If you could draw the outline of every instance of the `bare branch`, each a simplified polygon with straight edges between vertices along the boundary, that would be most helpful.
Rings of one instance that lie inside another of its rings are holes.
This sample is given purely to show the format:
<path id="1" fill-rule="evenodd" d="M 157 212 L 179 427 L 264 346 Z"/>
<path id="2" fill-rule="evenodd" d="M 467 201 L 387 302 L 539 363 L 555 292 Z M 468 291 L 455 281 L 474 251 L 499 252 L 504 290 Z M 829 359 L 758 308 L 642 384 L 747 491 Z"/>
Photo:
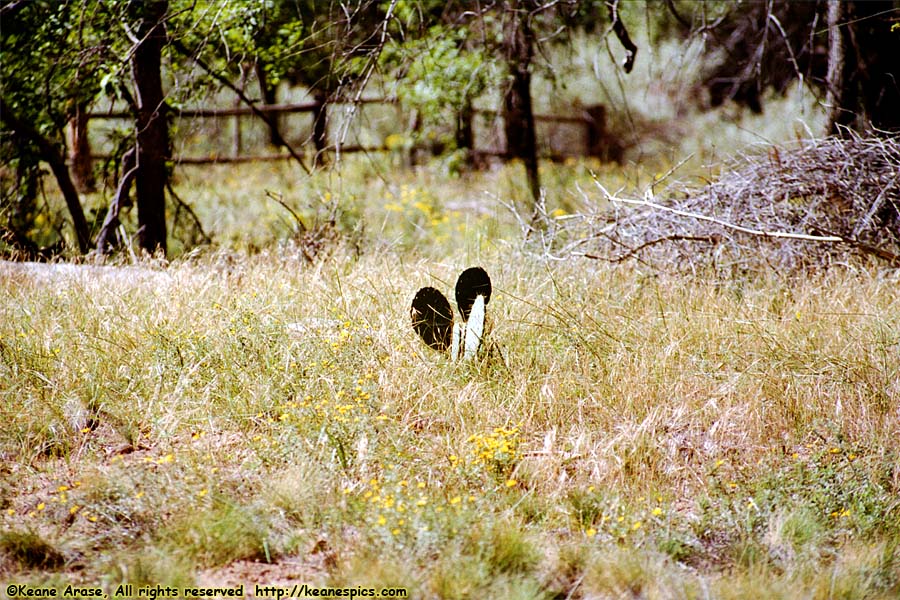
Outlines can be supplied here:
<path id="1" fill-rule="evenodd" d="M 569 216 L 564 224 L 558 219 L 561 247 L 553 251 L 560 257 L 589 255 L 613 262 L 632 257 L 654 268 L 695 271 L 710 268 L 719 273 L 750 272 L 758 269 L 794 272 L 846 262 L 854 256 L 869 256 L 900 267 L 900 181 L 894 165 L 900 164 L 900 142 L 895 140 L 854 137 L 807 141 L 783 146 L 768 146 L 766 152 L 730 160 L 717 180 L 698 186 L 676 181 L 660 191 L 653 182 L 641 197 L 627 198 L 605 188 L 599 180 L 591 197 L 580 189 L 587 207 L 596 206 L 595 211 Z M 683 241 L 716 243 L 684 245 Z"/>
<path id="2" fill-rule="evenodd" d="M 5 5 L 0 8 L 0 19 L 10 18 L 26 6 L 31 3 L 31 0 L 15 0 Z"/>
<path id="3" fill-rule="evenodd" d="M 276 133 L 278 144 L 284 146 L 290 155 L 302 168 L 310 176 L 311 172 L 297 152 L 293 148 L 281 135 L 276 128 L 272 129 L 272 122 L 271 117 L 258 107 L 255 102 L 248 97 L 239 87 L 235 85 L 223 75 L 217 72 L 209 65 L 196 53 L 192 52 L 179 40 L 174 40 L 172 43 L 176 49 L 184 55 L 192 60 L 211 76 L 231 90 L 253 111 L 254 115 L 261 119 L 272 130 Z"/>
<path id="4" fill-rule="evenodd" d="M 715 236 L 699 236 L 675 234 L 673 235 L 658 238 L 645 242 L 623 254 L 613 258 L 606 258 L 601 256 L 588 253 L 583 253 L 579 255 L 590 259 L 601 260 L 605 260 L 609 262 L 616 263 L 622 262 L 634 256 L 642 250 L 649 247 L 660 243 L 674 241 L 697 241 L 709 243 L 717 243 L 719 239 Z"/>
<path id="5" fill-rule="evenodd" d="M 847 238 L 849 237 L 834 234 L 813 225 L 813 229 L 832 236 L 840 238 L 843 242 L 856 248 L 866 253 L 871 254 L 889 262 L 893 266 L 900 267 L 900 254 L 896 254 L 881 248 L 863 242 L 857 239 Z"/>
<path id="6" fill-rule="evenodd" d="M 623 63 L 623 68 L 626 73 L 630 73 L 632 71 L 638 48 L 632 41 L 624 25 L 619 16 L 618 11 L 619 0 L 608 0 L 606 4 L 609 12 L 613 30 L 621 43 L 626 50 L 626 56 Z"/>
<path id="7" fill-rule="evenodd" d="M 209 244 L 213 241 L 205 231 L 199 218 L 190 205 L 185 202 L 174 190 L 170 181 L 166 181 L 166 188 L 172 198 L 174 198 L 179 208 L 183 208 L 189 215 L 193 221 L 202 239 L 203 243 Z"/>
<path id="8" fill-rule="evenodd" d="M 699 28 L 695 30 L 693 28 L 693 24 L 682 16 L 675 7 L 674 0 L 665 0 L 669 11 L 682 26 L 689 31 L 696 34 L 701 34 L 716 28 L 726 19 L 730 12 L 730 10 L 727 11 L 712 23 L 705 23 Z"/>
<path id="9" fill-rule="evenodd" d="M 775 14 L 770 12 L 767 16 L 769 21 L 775 24 L 782 37 L 784 43 L 789 55 L 790 60 L 800 83 L 801 88 L 804 82 L 804 76 L 800 68 L 792 48 L 790 40 L 785 31 L 781 23 Z"/>
<path id="10" fill-rule="evenodd" d="M 131 148 L 122 157 L 122 169 L 123 173 L 112 201 L 109 207 L 95 245 L 98 252 L 105 254 L 118 245 L 122 241 L 116 237 L 120 223 L 119 215 L 124 204 L 124 200 L 138 171 L 138 167 L 136 163 L 136 148 Z"/>
<path id="11" fill-rule="evenodd" d="M 266 189 L 266 196 L 278 203 L 290 213 L 298 225 L 301 231 L 306 231 L 307 228 L 300 216 L 286 203 L 282 199 L 281 194 Z"/>
<path id="12" fill-rule="evenodd" d="M 607 199 L 611 201 L 643 206 L 695 219 L 714 223 L 733 230 L 752 235 L 764 237 L 791 239 L 821 242 L 844 242 L 845 240 L 838 236 L 818 236 L 779 231 L 765 231 L 741 226 L 705 215 L 668 207 L 651 201 L 623 198 L 612 195 L 596 180 L 596 185 L 603 191 Z"/>

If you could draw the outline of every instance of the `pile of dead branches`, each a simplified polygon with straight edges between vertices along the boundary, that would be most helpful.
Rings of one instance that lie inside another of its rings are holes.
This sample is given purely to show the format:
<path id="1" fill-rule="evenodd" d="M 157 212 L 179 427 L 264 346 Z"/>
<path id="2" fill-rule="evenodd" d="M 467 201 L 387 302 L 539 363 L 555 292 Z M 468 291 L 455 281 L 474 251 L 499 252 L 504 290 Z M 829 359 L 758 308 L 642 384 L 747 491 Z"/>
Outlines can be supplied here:
<path id="1" fill-rule="evenodd" d="M 770 146 L 764 154 L 742 155 L 725 166 L 718 180 L 702 187 L 675 183 L 659 194 L 648 193 L 641 200 L 613 195 L 597 184 L 610 204 L 603 213 L 573 219 L 562 253 L 616 262 L 634 259 L 663 270 L 695 271 L 712 267 L 719 272 L 747 272 L 773 268 L 784 271 L 808 270 L 848 261 L 857 256 L 873 256 L 880 262 L 900 268 L 900 141 L 896 138 L 872 138 L 850 137 L 806 141 L 792 146 Z"/>

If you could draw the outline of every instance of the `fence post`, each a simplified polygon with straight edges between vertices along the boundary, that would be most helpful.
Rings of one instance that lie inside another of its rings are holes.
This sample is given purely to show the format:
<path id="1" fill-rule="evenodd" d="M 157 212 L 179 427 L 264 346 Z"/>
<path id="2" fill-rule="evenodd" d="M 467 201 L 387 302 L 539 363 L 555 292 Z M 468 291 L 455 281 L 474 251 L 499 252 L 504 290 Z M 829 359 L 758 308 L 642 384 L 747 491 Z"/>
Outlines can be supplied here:
<path id="1" fill-rule="evenodd" d="M 610 135 L 607 129 L 607 110 L 601 103 L 584 107 L 587 155 L 606 160 L 612 160 L 620 163 L 624 150 L 621 143 Z"/>
<path id="2" fill-rule="evenodd" d="M 587 153 L 591 156 L 599 157 L 603 155 L 606 135 L 606 111 L 605 106 L 598 104 L 586 106 L 584 110 L 586 117 L 585 123 L 586 127 Z"/>
<path id="3" fill-rule="evenodd" d="M 328 138 L 326 101 L 326 95 L 320 91 L 316 91 L 314 95 L 315 106 L 312 111 L 313 123 L 313 139 L 315 148 L 314 167 L 320 167 L 324 163 L 325 157 L 325 150 L 327 146 Z"/>
<path id="4" fill-rule="evenodd" d="M 234 125 L 232 149 L 232 154 L 235 159 L 240 157 L 242 147 L 241 124 L 241 116 L 235 113 L 234 120 Z M 247 69 L 243 62 L 240 66 L 240 76 L 238 84 L 238 88 L 243 91 L 246 85 L 247 75 Z M 241 98 L 236 96 L 234 103 L 234 108 L 239 108 L 241 104 Z"/>
<path id="5" fill-rule="evenodd" d="M 232 149 L 232 156 L 236 159 L 240 157 L 242 147 L 241 124 L 241 115 L 234 115 L 234 127 Z"/>

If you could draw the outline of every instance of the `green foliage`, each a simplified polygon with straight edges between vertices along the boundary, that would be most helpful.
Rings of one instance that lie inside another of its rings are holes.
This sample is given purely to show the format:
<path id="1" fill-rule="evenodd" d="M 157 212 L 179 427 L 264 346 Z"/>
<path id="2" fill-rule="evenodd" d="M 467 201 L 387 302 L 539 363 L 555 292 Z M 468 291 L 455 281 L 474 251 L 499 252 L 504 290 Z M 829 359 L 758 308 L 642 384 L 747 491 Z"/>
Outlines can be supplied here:
<path id="1" fill-rule="evenodd" d="M 527 535 L 514 523 L 508 523 L 498 519 L 488 530 L 475 535 L 472 541 L 477 545 L 484 556 L 492 574 L 509 573 L 527 573 L 538 564 L 540 556 L 537 548 L 529 540 Z"/>
<path id="2" fill-rule="evenodd" d="M 126 553 L 115 557 L 111 557 L 106 578 L 111 587 L 123 584 L 131 584 L 136 588 L 161 586 L 178 588 L 196 585 L 193 569 L 196 563 L 182 553 L 173 552 L 169 549 L 154 547 L 145 547 L 133 554 Z"/>
<path id="3" fill-rule="evenodd" d="M 88 106 L 109 82 L 111 65 L 115 63 L 114 38 L 121 28 L 114 25 L 118 4 L 98 3 L 90 10 L 84 10 L 82 3 L 72 0 L 61 2 L 34 0 L 4 17 L 3 33 L 0 37 L 0 78 L 3 82 L 3 100 L 6 110 L 46 139 L 61 155 L 65 155 L 65 127 L 79 106 Z M 38 189 L 44 173 L 38 166 L 42 154 L 33 141 L 5 135 L 0 142 L 0 161 L 10 168 L 0 171 L 0 224 L 40 243 L 48 242 L 55 237 L 59 225 L 37 202 Z"/>
<path id="4" fill-rule="evenodd" d="M 692 527 L 704 544 L 718 539 L 729 558 L 748 567 L 760 565 L 788 570 L 804 560 L 823 560 L 832 555 L 845 539 L 874 540 L 898 535 L 898 522 L 889 515 L 898 510 L 891 471 L 892 458 L 870 454 L 864 449 L 834 440 L 805 444 L 803 453 L 795 452 L 788 456 L 773 456 L 766 460 L 759 475 L 752 478 L 731 470 L 721 474 L 719 462 L 711 474 L 711 494 L 698 500 L 702 516 Z"/>
<path id="5" fill-rule="evenodd" d="M 108 79 L 106 63 L 112 60 L 113 31 L 119 28 L 111 27 L 116 16 L 105 3 L 99 3 L 95 10 L 85 11 L 77 1 L 55 2 L 35 0 L 4 19 L 4 29 L 0 51 L 0 71 L 4 83 L 3 98 L 19 118 L 28 120 L 40 133 L 61 144 L 63 130 L 76 105 L 91 102 L 101 89 L 101 83 Z"/>
<path id="6" fill-rule="evenodd" d="M 224 3 L 209 1 L 189 3 L 169 21 L 170 28 L 179 33 L 185 46 L 208 64 L 233 77 L 255 67 L 263 69 L 269 85 L 276 86 L 282 80 L 331 94 L 358 75 L 353 57 L 366 55 L 371 49 L 370 38 L 385 16 L 382 8 L 374 6 L 362 7 L 348 15 L 340 4 L 313 0 L 242 0 Z"/>
<path id="7" fill-rule="evenodd" d="M 419 111 L 426 129 L 424 135 L 454 134 L 445 130 L 446 123 L 455 123 L 460 112 L 469 107 L 497 78 L 498 67 L 486 47 L 473 47 L 467 43 L 470 33 L 466 27 L 452 28 L 439 24 L 431 27 L 421 36 L 400 41 L 393 41 L 386 46 L 379 59 L 383 67 L 390 69 L 396 82 L 396 94 L 407 109 Z"/>

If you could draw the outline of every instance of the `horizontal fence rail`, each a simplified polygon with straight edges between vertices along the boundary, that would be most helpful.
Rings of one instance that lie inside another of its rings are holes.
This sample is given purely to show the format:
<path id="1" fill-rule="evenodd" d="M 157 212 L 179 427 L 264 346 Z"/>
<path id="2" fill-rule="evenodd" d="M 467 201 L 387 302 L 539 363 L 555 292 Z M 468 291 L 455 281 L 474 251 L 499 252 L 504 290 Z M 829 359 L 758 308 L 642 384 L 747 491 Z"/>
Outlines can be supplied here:
<path id="1" fill-rule="evenodd" d="M 264 113 L 279 114 L 285 114 L 309 112 L 313 112 L 321 107 L 323 103 L 313 102 L 303 103 L 275 104 L 257 104 L 254 108 L 243 106 L 230 108 L 198 109 L 170 109 L 171 113 L 182 118 L 209 118 L 233 116 L 255 116 L 257 111 Z M 348 104 L 354 105 L 365 104 L 380 104 L 391 105 L 396 104 L 397 100 L 388 98 L 363 98 L 357 101 L 341 100 L 332 101 L 323 104 L 329 106 Z M 133 119 L 133 114 L 126 111 L 109 111 L 107 112 L 93 112 L 86 115 L 91 119 Z"/>
<path id="2" fill-rule="evenodd" d="M 175 156 L 171 159 L 177 164 L 194 165 L 272 161 L 292 159 L 288 152 L 269 153 L 245 152 L 243 131 L 246 127 L 245 120 L 251 123 L 254 118 L 257 127 L 264 122 L 259 117 L 259 112 L 279 122 L 281 116 L 307 113 L 320 114 L 329 107 L 365 105 L 399 106 L 396 98 L 362 98 L 358 100 L 315 101 L 267 105 L 239 106 L 228 108 L 200 108 L 168 109 L 172 117 L 179 119 L 193 120 L 214 119 L 231 119 L 233 124 L 231 147 L 229 151 L 211 152 L 203 156 Z M 598 141 L 605 137 L 605 109 L 601 106 L 585 107 L 581 116 L 534 115 L 535 123 L 574 127 L 575 134 L 568 137 L 580 138 L 578 144 L 569 144 L 562 150 L 553 147 L 551 139 L 542 155 L 555 160 L 582 155 L 598 156 Z M 326 130 L 324 136 L 315 147 L 315 155 L 338 152 L 343 154 L 389 152 L 401 150 L 412 151 L 408 145 L 392 146 L 386 143 L 387 136 L 379 143 L 371 144 L 359 143 L 337 144 L 333 142 L 323 143 L 327 136 Z M 473 115 L 487 121 L 482 130 L 486 127 L 490 138 L 498 140 L 502 113 L 489 109 L 473 109 Z M 134 115 L 127 110 L 94 111 L 85 116 L 90 121 L 132 120 Z M 488 148 L 483 146 L 470 149 L 474 156 L 487 157 L 506 155 L 501 141 Z M 315 145 L 314 133 L 291 146 L 298 150 Z M 103 153 L 93 153 L 88 149 L 89 160 L 109 160 L 113 156 Z M 428 148 L 419 145 L 415 150 L 428 152 Z M 393 132 L 401 134 L 409 133 L 408 129 Z"/>

